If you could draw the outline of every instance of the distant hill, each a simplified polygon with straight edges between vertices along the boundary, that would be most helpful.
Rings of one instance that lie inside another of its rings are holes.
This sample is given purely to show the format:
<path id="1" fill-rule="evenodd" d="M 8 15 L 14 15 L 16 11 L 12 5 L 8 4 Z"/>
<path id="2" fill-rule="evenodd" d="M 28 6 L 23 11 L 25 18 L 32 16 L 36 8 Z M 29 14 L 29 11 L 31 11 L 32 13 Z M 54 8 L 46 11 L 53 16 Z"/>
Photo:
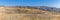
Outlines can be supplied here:
<path id="1" fill-rule="evenodd" d="M 15 6 L 18 8 L 25 8 L 36 9 L 48 11 L 60 12 L 60 8 L 53 7 L 43 6 Z"/>
<path id="2" fill-rule="evenodd" d="M 42 13 L 45 13 L 46 12 L 47 14 L 56 14 L 60 12 L 56 10 L 58 9 L 54 7 L 42 6 L 10 6 L 12 7 L 7 7 L 7 11 L 10 10 L 14 10 L 14 12 L 18 12 L 21 13 L 19 12 L 23 13 L 23 12 L 27 13 L 28 11 L 28 13 L 39 14 L 41 13 L 40 10 L 42 10 Z M 31 11 L 31 12 L 30 13 L 30 11 Z M 38 12 L 35 12 L 36 11 Z M 49 12 L 50 13 L 48 13 L 48 12 Z M 44 12 L 44 11 L 45 11 L 45 12 Z"/>
<path id="3" fill-rule="evenodd" d="M 60 12 L 60 8 L 53 7 L 45 6 L 0 6 L 1 7 L 5 7 L 12 8 L 16 7 L 14 8 L 26 8 L 33 9 L 37 9 L 46 11 L 53 12 Z"/>

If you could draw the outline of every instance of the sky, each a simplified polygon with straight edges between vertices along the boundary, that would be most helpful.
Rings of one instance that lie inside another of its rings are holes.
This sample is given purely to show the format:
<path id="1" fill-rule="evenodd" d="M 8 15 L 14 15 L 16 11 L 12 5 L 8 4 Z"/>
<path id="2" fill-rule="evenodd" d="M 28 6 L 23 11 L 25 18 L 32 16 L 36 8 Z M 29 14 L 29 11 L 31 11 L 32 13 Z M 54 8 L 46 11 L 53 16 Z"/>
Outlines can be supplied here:
<path id="1" fill-rule="evenodd" d="M 11 6 L 47 6 L 60 8 L 60 0 L 0 0 L 0 5 Z"/>
<path id="2" fill-rule="evenodd" d="M 4 6 L 2 5 L 7 6 L 16 6 L 21 5 L 19 3 L 21 2 L 18 0 L 0 0 L 0 6 Z"/>

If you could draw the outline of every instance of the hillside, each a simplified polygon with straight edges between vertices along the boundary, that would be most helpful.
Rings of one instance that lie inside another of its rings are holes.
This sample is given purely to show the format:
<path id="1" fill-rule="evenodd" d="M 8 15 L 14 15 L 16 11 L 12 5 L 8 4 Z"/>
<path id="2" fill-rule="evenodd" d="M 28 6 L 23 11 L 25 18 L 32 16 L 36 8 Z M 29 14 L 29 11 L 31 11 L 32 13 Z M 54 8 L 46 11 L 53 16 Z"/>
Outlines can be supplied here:
<path id="1" fill-rule="evenodd" d="M 20 8 L 12 7 L 14 8 L 6 7 L 1 7 L 1 9 L 0 10 L 4 11 L 0 14 L 1 18 L 0 16 L 1 20 L 55 20 L 56 17 L 56 20 L 60 20 L 58 18 L 59 16 L 60 18 L 59 13 L 55 12 L 50 12 L 46 10 L 42 10 L 29 8 Z M 1 12 L 2 11 L 0 11 L 0 12 Z"/>
<path id="2" fill-rule="evenodd" d="M 53 7 L 45 6 L 15 6 L 18 8 L 25 8 L 36 9 L 47 11 L 54 12 L 60 12 L 60 8 Z"/>

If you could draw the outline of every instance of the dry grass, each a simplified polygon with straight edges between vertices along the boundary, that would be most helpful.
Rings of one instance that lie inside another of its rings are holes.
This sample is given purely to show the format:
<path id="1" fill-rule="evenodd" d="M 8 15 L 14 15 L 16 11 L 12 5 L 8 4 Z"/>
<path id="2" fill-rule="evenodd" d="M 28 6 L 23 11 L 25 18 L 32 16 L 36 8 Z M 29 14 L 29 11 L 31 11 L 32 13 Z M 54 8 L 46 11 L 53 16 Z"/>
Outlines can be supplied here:
<path id="1" fill-rule="evenodd" d="M 52 12 L 45 11 L 36 9 L 32 9 L 24 8 L 8 8 L 4 9 L 6 8 L 1 8 L 0 10 L 3 10 L 6 12 L 2 12 L 0 15 L 0 20 L 60 20 L 60 16 L 52 16 Z M 1 12 L 2 11 L 0 11 L 0 12 Z M 42 18 L 42 16 L 43 16 L 43 17 Z"/>

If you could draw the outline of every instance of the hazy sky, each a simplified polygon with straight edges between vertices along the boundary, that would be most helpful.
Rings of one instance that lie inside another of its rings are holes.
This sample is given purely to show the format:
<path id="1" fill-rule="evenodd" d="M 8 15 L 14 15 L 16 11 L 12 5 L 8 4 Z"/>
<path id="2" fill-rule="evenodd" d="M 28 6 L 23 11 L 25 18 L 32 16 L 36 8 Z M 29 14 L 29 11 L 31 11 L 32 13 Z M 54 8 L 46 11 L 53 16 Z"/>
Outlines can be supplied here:
<path id="1" fill-rule="evenodd" d="M 60 7 L 60 0 L 0 0 L 0 5 L 12 6 L 16 5 L 19 6 L 17 5 L 24 6 L 51 6 L 56 7 Z"/>
<path id="2" fill-rule="evenodd" d="M 20 5 L 20 0 L 0 0 L 0 5 L 11 6 Z"/>

